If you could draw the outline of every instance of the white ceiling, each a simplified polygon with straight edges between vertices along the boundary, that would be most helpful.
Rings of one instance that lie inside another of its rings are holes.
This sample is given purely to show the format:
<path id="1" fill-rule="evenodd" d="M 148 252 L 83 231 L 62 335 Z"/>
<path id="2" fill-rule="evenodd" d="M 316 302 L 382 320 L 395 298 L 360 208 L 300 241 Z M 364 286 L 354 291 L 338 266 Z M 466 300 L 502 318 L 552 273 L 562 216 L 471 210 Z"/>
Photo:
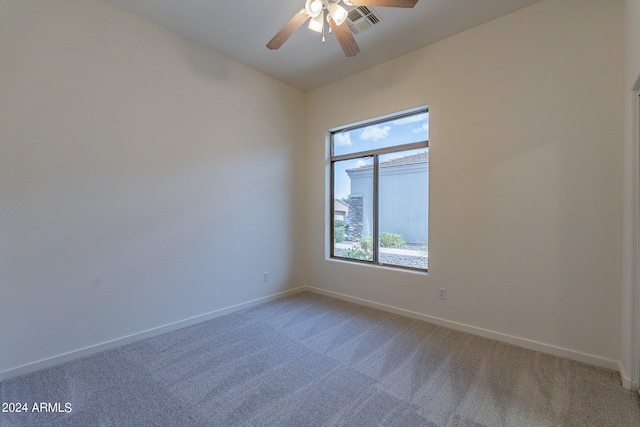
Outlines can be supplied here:
<path id="1" fill-rule="evenodd" d="M 356 57 L 346 58 L 334 36 L 327 34 L 325 44 L 321 40 L 321 35 L 310 30 L 304 24 L 279 50 L 271 51 L 265 45 L 293 15 L 304 6 L 304 0 L 125 0 L 105 0 L 151 21 L 303 91 L 309 91 L 443 39 L 538 2 L 539 0 L 419 0 L 414 9 L 374 7 L 383 22 L 353 36 L 362 50 Z"/>

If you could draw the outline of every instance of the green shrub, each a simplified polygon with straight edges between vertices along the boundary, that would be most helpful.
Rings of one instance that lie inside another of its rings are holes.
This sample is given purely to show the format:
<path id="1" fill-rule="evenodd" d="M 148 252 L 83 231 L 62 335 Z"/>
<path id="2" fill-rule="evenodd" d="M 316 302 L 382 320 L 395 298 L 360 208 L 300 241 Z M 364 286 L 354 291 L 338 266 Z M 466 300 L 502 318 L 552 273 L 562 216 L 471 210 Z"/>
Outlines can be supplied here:
<path id="1" fill-rule="evenodd" d="M 402 247 L 406 245 L 406 243 L 402 235 L 400 234 L 391 233 L 387 232 L 382 232 L 380 239 L 380 246 L 388 248 L 397 248 Z"/>
<path id="2" fill-rule="evenodd" d="M 372 252 L 373 248 L 373 237 L 371 236 L 363 236 L 361 240 L 360 244 L 363 250 Z"/>
<path id="3" fill-rule="evenodd" d="M 346 249 L 343 256 L 346 258 L 371 261 L 373 260 L 373 255 L 371 251 L 363 249 L 362 245 L 355 245 L 347 249 Z"/>
<path id="4" fill-rule="evenodd" d="M 371 261 L 373 260 L 373 236 L 364 236 L 359 243 L 357 243 L 345 250 L 343 256 L 346 258 Z M 407 245 L 402 235 L 393 233 L 383 232 L 380 238 L 380 247 L 397 248 Z M 334 240 L 338 234 L 334 231 Z M 334 228 L 338 222 L 339 221 L 334 221 Z M 344 240 L 344 235 L 341 236 Z"/>
<path id="5" fill-rule="evenodd" d="M 340 220 L 334 220 L 334 243 L 343 242 L 345 239 L 345 235 L 346 225 L 344 221 Z"/>

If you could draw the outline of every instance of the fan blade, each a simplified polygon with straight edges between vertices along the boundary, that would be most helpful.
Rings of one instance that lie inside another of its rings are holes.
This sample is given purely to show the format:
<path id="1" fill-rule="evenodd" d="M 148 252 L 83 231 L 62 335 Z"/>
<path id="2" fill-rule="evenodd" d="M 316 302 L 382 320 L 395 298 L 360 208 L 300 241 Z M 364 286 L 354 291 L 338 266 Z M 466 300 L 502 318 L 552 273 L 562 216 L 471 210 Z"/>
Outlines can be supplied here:
<path id="1" fill-rule="evenodd" d="M 309 17 L 310 16 L 306 13 L 302 11 L 292 17 L 280 30 L 266 45 L 269 49 L 273 50 L 278 49 L 287 41 L 290 36 L 306 22 Z"/>
<path id="2" fill-rule="evenodd" d="M 350 0 L 350 3 L 354 6 L 371 6 L 388 7 L 409 8 L 413 8 L 416 4 L 418 0 Z"/>
<path id="3" fill-rule="evenodd" d="M 336 24 L 333 19 L 330 19 L 330 23 L 331 29 L 347 57 L 352 57 L 357 55 L 360 51 L 360 50 L 353 36 L 346 23 L 339 25 Z"/>

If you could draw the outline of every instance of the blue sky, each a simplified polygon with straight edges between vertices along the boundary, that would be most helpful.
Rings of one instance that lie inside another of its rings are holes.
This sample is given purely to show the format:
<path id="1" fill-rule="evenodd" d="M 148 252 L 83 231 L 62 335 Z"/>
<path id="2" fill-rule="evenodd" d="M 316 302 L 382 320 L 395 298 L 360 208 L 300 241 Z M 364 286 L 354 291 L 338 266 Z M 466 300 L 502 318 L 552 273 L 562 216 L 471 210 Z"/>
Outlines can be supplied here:
<path id="1" fill-rule="evenodd" d="M 418 114 L 376 124 L 333 135 L 334 155 L 348 154 L 368 150 L 428 140 L 429 136 L 429 119 L 428 112 Z M 335 197 L 339 199 L 348 197 L 350 190 L 350 182 L 345 170 L 365 164 L 363 159 L 355 159 L 335 163 Z"/>

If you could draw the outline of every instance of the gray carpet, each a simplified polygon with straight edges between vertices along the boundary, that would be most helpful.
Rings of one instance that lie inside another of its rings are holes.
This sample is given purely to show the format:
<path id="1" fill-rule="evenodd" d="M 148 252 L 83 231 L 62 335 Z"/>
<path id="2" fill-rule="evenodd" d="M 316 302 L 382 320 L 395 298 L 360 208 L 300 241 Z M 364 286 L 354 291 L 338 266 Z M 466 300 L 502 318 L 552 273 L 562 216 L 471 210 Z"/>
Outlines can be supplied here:
<path id="1" fill-rule="evenodd" d="M 301 293 L 110 351 L 0 383 L 1 402 L 39 402 L 71 404 L 72 412 L 26 413 L 0 413 L 0 426 L 430 426 L 640 426 L 640 408 L 638 394 L 623 389 L 615 372 L 474 336 L 431 324 L 310 293 Z"/>

